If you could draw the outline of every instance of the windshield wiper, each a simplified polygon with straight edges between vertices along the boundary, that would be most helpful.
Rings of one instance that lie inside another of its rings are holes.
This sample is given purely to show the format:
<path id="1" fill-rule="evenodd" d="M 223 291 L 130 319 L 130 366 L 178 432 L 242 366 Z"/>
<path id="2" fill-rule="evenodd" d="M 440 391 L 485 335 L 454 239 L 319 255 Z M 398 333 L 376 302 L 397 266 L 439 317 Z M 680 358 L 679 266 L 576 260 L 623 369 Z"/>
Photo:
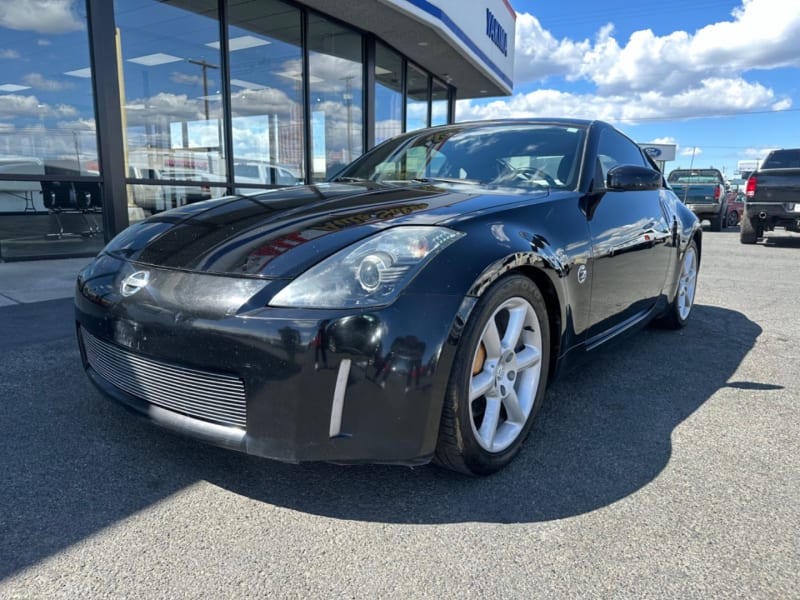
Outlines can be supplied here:
<path id="1" fill-rule="evenodd" d="M 370 179 L 358 177 L 342 176 L 340 177 L 336 177 L 331 180 L 333 182 L 341 182 L 352 183 L 367 182 L 371 181 Z"/>
<path id="2" fill-rule="evenodd" d="M 409 181 L 424 183 L 440 183 L 463 184 L 480 184 L 484 182 L 474 179 L 449 178 L 441 177 L 425 177 L 423 178 L 414 178 Z"/>

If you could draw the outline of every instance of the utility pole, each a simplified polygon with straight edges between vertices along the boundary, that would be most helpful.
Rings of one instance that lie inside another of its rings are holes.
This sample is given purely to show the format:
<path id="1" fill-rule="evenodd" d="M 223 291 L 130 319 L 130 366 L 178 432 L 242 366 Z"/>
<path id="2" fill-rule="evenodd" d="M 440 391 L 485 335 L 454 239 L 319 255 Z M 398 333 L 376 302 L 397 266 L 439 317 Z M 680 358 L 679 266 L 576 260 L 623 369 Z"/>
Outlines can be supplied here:
<path id="1" fill-rule="evenodd" d="M 214 65 L 203 60 L 186 59 L 189 63 L 200 66 L 202 70 L 203 84 L 203 92 L 205 111 L 205 120 L 209 121 L 209 111 L 208 90 L 207 69 L 218 69 L 219 65 Z"/>

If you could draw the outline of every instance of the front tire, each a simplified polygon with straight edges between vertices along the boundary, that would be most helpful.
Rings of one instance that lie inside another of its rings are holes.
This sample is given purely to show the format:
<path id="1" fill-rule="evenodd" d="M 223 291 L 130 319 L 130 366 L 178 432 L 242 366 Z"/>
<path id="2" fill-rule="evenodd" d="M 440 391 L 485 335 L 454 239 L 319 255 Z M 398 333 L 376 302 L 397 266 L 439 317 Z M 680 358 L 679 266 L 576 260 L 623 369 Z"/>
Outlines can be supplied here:
<path id="1" fill-rule="evenodd" d="M 726 223 L 727 227 L 736 227 L 739 223 L 739 216 L 736 210 L 731 210 L 727 215 L 726 219 Z"/>
<path id="2" fill-rule="evenodd" d="M 445 397 L 438 442 L 434 460 L 440 466 L 471 475 L 488 475 L 505 467 L 517 455 L 531 428 L 534 418 L 542 403 L 547 381 L 550 351 L 550 335 L 547 308 L 541 292 L 531 280 L 521 275 L 510 275 L 498 281 L 478 302 L 467 324 L 457 350 Z"/>

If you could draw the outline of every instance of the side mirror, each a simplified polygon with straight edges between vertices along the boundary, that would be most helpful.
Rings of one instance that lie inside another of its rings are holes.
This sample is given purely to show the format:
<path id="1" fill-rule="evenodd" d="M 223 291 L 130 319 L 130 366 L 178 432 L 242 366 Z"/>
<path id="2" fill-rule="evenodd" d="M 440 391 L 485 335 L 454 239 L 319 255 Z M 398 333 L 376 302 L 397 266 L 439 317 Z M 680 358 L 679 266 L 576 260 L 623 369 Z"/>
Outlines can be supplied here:
<path id="1" fill-rule="evenodd" d="M 616 191 L 632 191 L 655 190 L 661 189 L 663 185 L 663 176 L 661 172 L 643 166 L 627 165 L 619 165 L 609 170 L 607 176 L 606 189 Z"/>

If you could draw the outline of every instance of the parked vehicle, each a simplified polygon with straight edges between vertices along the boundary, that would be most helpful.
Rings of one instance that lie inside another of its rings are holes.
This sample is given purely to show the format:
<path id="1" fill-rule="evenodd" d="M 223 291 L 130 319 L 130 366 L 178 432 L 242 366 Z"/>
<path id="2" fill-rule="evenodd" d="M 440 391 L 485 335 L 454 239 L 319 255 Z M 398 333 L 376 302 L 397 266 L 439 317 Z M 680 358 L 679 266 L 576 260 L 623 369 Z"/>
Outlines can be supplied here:
<path id="1" fill-rule="evenodd" d="M 695 215 L 672 193 L 656 166 L 631 139 L 600 121 L 534 119 L 456 124 L 411 132 L 377 146 L 339 173 L 330 183 L 277 189 L 255 196 L 222 198 L 156 215 L 124 230 L 79 274 L 75 297 L 79 344 L 86 373 L 103 393 L 162 426 L 225 447 L 284 461 L 378 462 L 413 465 L 431 461 L 463 473 L 481 475 L 502 469 L 518 453 L 544 400 L 546 384 L 563 367 L 657 318 L 670 328 L 683 328 L 691 315 L 702 248 L 702 231 Z"/>
<path id="2" fill-rule="evenodd" d="M 729 227 L 734 227 L 738 225 L 744 212 L 744 193 L 746 180 L 738 179 L 734 179 L 727 182 L 726 202 L 727 204 L 725 224 Z"/>
<path id="3" fill-rule="evenodd" d="M 727 223 L 728 212 L 727 208 L 725 180 L 721 172 L 716 169 L 675 169 L 668 175 L 668 181 L 676 195 L 702 220 L 708 219 L 711 231 L 721 231 L 723 225 Z"/>
<path id="4" fill-rule="evenodd" d="M 800 148 L 775 150 L 769 153 L 759 168 L 751 174 L 747 181 L 745 193 L 745 209 L 740 228 L 740 241 L 744 244 L 753 244 L 767 232 L 783 226 L 787 231 L 800 232 Z"/>
<path id="5" fill-rule="evenodd" d="M 234 163 L 234 176 L 236 184 L 252 184 L 276 186 L 293 186 L 303 184 L 303 179 L 298 174 L 285 167 L 259 161 L 238 161 Z M 251 188 L 236 188 L 236 194 L 249 194 L 256 193 L 260 190 Z"/>
<path id="6" fill-rule="evenodd" d="M 168 167 L 156 168 L 147 168 L 133 166 L 129 168 L 129 177 L 136 179 L 142 179 L 159 181 L 159 184 L 133 184 L 133 200 L 136 205 L 152 213 L 156 213 L 187 204 L 204 201 L 212 198 L 215 190 L 224 188 L 212 188 L 209 184 L 214 181 L 222 181 L 223 177 L 210 173 L 192 169 Z M 162 183 L 166 181 L 175 181 L 175 183 Z M 198 182 L 194 186 L 187 182 Z"/>

